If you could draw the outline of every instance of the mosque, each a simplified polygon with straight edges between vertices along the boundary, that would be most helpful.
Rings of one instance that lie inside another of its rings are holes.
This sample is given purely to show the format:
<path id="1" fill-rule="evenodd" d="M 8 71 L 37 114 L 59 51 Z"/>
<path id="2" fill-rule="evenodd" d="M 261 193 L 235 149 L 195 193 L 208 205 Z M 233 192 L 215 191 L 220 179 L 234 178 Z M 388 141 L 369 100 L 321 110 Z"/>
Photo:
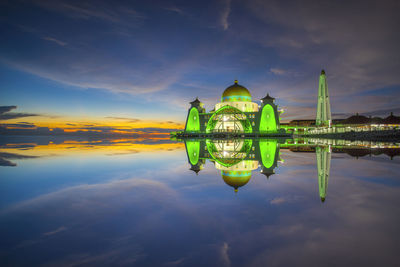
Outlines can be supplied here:
<path id="1" fill-rule="evenodd" d="M 213 110 L 206 112 L 203 103 L 196 98 L 190 105 L 183 134 L 196 136 L 196 134 L 204 134 L 211 135 L 221 133 L 236 134 L 274 134 L 285 133 L 284 129 L 280 128 L 278 107 L 275 103 L 275 99 L 268 94 L 261 100 L 261 105 L 252 101 L 252 97 L 248 89 L 240 84 L 235 80 L 233 85 L 226 88 L 223 93 L 220 102 L 216 104 Z"/>

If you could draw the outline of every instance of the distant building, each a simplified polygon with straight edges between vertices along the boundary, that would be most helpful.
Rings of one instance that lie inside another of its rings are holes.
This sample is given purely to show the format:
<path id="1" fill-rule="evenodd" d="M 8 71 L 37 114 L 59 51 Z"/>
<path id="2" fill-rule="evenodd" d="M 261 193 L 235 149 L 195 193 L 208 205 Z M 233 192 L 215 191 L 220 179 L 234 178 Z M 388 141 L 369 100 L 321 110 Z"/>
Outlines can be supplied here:
<path id="1" fill-rule="evenodd" d="M 392 112 L 388 117 L 384 118 L 376 117 L 369 117 L 357 114 L 352 116 L 342 121 L 341 120 L 341 124 L 349 124 L 353 125 L 364 124 L 371 124 L 392 125 L 399 125 L 400 123 L 400 117 L 398 116 L 394 116 Z"/>
<path id="2" fill-rule="evenodd" d="M 212 133 L 219 132 L 224 133 L 228 132 L 245 133 L 275 133 L 280 130 L 279 115 L 275 99 L 268 95 L 261 99 L 261 106 L 252 101 L 252 97 L 248 89 L 241 85 L 235 80 L 234 84 L 225 89 L 221 98 L 221 102 L 217 103 L 212 111 L 206 112 L 204 104 L 197 99 L 191 102 L 187 117 L 185 128 L 185 132 Z"/>

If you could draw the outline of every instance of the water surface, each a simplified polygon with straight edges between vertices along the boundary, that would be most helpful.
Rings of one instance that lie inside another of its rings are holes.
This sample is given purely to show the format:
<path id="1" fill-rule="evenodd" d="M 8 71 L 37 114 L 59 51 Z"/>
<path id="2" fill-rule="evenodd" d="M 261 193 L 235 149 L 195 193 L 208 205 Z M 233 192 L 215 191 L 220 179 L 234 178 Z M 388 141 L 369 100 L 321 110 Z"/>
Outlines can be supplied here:
<path id="1" fill-rule="evenodd" d="M 224 142 L 224 151 L 219 151 L 221 144 L 215 144 L 216 151 L 209 151 L 211 144 L 199 143 L 200 150 L 186 150 L 188 143 L 171 141 L 166 139 L 104 140 L 89 141 L 79 140 L 11 139 L 1 141 L 0 168 L 0 262 L 2 266 L 190 266 L 349 266 L 397 266 L 399 258 L 400 236 L 400 187 L 398 146 L 394 144 L 340 143 L 318 142 L 318 140 L 279 142 L 266 145 L 270 140 L 252 142 L 246 154 L 234 153 L 228 150 L 241 145 Z M 236 172 L 233 176 L 241 175 L 240 187 L 224 168 L 234 168 L 238 163 L 249 170 Z M 268 147 L 263 153 L 272 158 L 260 160 L 260 146 Z M 196 153 L 197 161 L 191 162 L 190 153 Z"/>

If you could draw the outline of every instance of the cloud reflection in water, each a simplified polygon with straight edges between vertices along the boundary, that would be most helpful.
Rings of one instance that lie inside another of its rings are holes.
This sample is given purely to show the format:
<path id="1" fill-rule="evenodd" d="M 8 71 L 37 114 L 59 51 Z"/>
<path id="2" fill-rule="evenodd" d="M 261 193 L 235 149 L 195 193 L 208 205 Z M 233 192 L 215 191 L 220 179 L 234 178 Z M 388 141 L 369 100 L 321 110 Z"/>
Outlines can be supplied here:
<path id="1" fill-rule="evenodd" d="M 198 175 L 187 169 L 186 156 L 183 147 L 168 143 L 162 145 L 155 143 L 156 149 L 142 149 L 139 153 L 106 155 L 112 152 L 112 144 L 94 153 L 85 153 L 87 148 L 58 150 L 59 158 L 45 157 L 26 160 L 15 168 L 4 168 L 6 176 L 0 180 L 1 185 L 14 182 L 19 188 L 28 185 L 26 178 L 16 182 L 12 175 L 18 173 L 19 177 L 31 175 L 30 179 L 40 182 L 45 175 L 55 183 L 41 182 L 41 193 L 31 198 L 12 202 L 0 208 L 0 231 L 2 238 L 0 245 L 0 261 L 6 265 L 81 265 L 198 266 L 297 266 L 336 265 L 395 266 L 397 258 L 399 214 L 397 207 L 400 189 L 396 173 L 390 168 L 396 168 L 400 161 L 396 156 L 391 162 L 389 157 L 354 158 L 342 153 L 339 158 L 332 156 L 328 198 L 324 204 L 319 201 L 316 159 L 315 153 L 297 153 L 289 149 L 281 149 L 282 161 L 275 170 L 275 174 L 268 179 L 258 171 L 253 171 L 251 180 L 235 194 L 232 189 L 224 184 L 220 174 L 212 164 L 205 163 Z M 62 164 L 74 166 L 78 163 L 87 170 L 88 177 L 77 181 L 66 178 L 74 174 L 73 170 L 64 169 L 67 173 L 55 177 L 53 173 L 35 169 L 31 162 L 48 163 L 48 168 L 61 168 Z M 27 151 L 32 155 L 45 154 L 52 150 L 36 147 Z M 126 145 L 126 149 L 139 148 L 142 144 Z M 10 187 L 16 194 L 21 193 L 14 187 Z M 34 154 L 35 148 L 43 152 Z M 387 183 L 376 180 L 397 182 Z M 384 162 L 372 160 L 379 158 Z M 169 151 L 170 147 L 178 150 Z"/>

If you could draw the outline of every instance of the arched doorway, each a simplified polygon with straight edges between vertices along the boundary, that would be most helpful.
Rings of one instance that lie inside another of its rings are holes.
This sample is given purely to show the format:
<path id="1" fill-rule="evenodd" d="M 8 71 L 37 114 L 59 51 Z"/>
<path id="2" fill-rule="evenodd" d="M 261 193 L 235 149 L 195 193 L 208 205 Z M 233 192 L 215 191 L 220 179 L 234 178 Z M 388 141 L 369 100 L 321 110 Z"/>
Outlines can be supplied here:
<path id="1" fill-rule="evenodd" d="M 252 133 L 252 127 L 250 122 L 247 117 L 243 112 L 236 108 L 228 105 L 222 107 L 216 111 L 214 113 L 210 118 L 207 125 L 206 130 L 207 133 L 216 132 L 227 132 L 248 133 Z"/>

